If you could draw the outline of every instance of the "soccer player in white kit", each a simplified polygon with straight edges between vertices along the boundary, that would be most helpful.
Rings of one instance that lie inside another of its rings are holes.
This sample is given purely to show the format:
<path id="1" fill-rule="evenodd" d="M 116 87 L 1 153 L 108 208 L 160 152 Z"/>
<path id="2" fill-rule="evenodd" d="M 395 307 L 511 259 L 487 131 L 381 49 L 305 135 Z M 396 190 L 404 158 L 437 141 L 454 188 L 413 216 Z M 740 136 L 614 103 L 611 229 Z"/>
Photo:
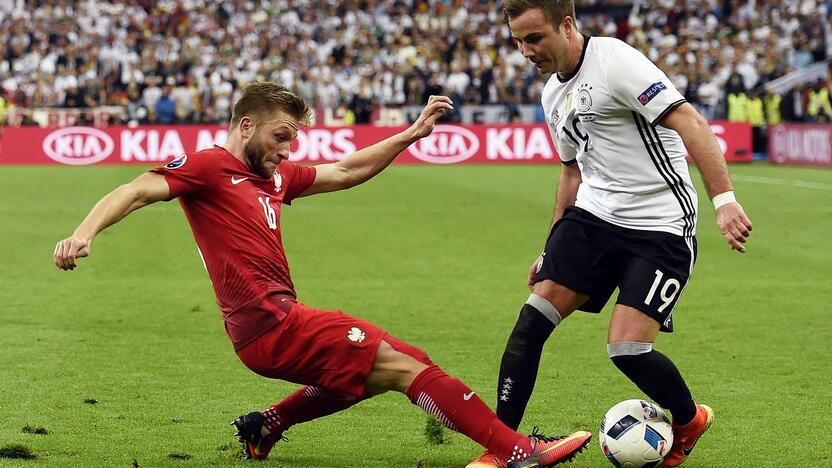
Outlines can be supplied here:
<path id="1" fill-rule="evenodd" d="M 711 407 L 695 403 L 681 374 L 671 360 L 652 348 L 659 331 L 672 332 L 672 313 L 690 275 L 696 258 L 697 197 L 684 156 L 686 148 L 697 166 L 716 210 L 718 226 L 732 249 L 743 252 L 752 226 L 741 205 L 736 201 L 724 156 L 706 120 L 687 102 L 662 71 L 638 51 L 618 39 L 584 36 L 576 27 L 574 0 L 505 0 L 504 13 L 516 45 L 542 74 L 551 74 L 542 94 L 542 105 L 563 165 L 558 185 L 552 225 L 544 251 L 532 264 L 527 282 L 532 292 L 522 309 L 502 357 L 498 387 L 497 416 L 510 427 L 518 427 L 533 389 L 543 345 L 559 322 L 576 310 L 599 313 L 616 288 L 620 289 L 608 328 L 608 354 L 615 365 L 651 399 L 673 414 L 674 443 L 663 464 L 675 467 L 683 462 L 714 418 Z M 469 464 L 469 468 L 505 466 L 503 461 L 487 452 Z"/>

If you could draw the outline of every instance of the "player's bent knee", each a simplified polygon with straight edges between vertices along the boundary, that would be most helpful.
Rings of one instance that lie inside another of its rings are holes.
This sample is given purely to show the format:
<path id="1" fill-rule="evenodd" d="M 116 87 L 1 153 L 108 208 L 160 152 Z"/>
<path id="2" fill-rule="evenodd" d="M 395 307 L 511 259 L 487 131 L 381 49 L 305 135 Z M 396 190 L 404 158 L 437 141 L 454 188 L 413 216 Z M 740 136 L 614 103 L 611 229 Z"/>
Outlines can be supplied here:
<path id="1" fill-rule="evenodd" d="M 418 348 L 394 337 L 389 335 L 382 340 L 391 346 L 391 348 L 398 352 L 409 356 L 413 358 L 417 361 L 427 366 L 432 366 L 434 364 L 425 352 Z"/>
<path id="2" fill-rule="evenodd" d="M 423 352 L 412 346 L 401 346 L 405 343 L 398 340 L 393 340 L 399 349 L 394 348 L 386 338 L 380 344 L 373 368 L 365 384 L 366 390 L 370 393 L 376 395 L 390 390 L 405 392 L 417 376 L 425 369 L 434 365 Z M 398 350 L 402 348 L 405 352 Z"/>
<path id="3" fill-rule="evenodd" d="M 531 349 L 541 348 L 561 319 L 560 314 L 554 306 L 544 298 L 532 293 L 522 309 L 505 348 L 505 355 L 521 358 Z"/>
<path id="4" fill-rule="evenodd" d="M 534 310 L 550 321 L 553 327 L 557 326 L 561 322 L 562 318 L 560 311 L 546 298 L 534 293 L 529 295 L 525 305 L 532 307 L 524 307 L 521 313 L 521 317 L 525 315 L 533 315 Z"/>
<path id="5" fill-rule="evenodd" d="M 608 356 L 613 360 L 620 357 L 627 356 L 636 356 L 648 353 L 652 351 L 652 343 L 632 341 L 623 341 L 621 342 L 611 343 L 607 345 Z"/>
<path id="6" fill-rule="evenodd" d="M 588 300 L 589 296 L 579 293 L 549 279 L 538 282 L 534 285 L 532 295 L 537 296 L 551 304 L 556 308 L 561 319 L 565 318 Z"/>

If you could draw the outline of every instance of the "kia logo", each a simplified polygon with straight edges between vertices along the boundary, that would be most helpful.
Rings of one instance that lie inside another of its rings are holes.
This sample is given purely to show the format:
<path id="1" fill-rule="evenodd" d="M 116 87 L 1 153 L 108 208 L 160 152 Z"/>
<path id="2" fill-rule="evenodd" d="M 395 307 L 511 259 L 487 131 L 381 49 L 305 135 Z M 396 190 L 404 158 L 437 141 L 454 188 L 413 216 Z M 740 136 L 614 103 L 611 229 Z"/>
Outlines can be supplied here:
<path id="1" fill-rule="evenodd" d="M 439 164 L 454 164 L 469 159 L 479 150 L 479 139 L 472 131 L 458 126 L 448 125 L 437 125 L 432 134 L 418 141 L 409 147 L 410 153 L 417 158 L 428 163 Z"/>
<path id="2" fill-rule="evenodd" d="M 111 137 L 102 131 L 94 128 L 86 127 L 68 127 L 51 132 L 43 141 L 42 148 L 45 154 L 54 161 L 64 164 L 73 165 L 87 165 L 99 162 L 107 158 L 113 152 L 114 143 Z"/>

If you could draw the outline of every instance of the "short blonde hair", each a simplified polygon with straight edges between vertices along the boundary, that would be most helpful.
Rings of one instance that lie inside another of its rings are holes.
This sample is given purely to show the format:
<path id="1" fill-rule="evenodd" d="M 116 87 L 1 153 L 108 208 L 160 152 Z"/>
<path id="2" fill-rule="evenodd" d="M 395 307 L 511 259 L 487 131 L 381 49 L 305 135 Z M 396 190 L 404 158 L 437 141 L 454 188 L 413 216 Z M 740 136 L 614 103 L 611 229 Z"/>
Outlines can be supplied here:
<path id="1" fill-rule="evenodd" d="M 261 123 L 268 118 L 277 110 L 282 110 L 297 119 L 302 124 L 308 124 L 311 118 L 311 110 L 304 100 L 284 86 L 273 82 L 262 81 L 264 82 L 254 82 L 246 86 L 241 97 L 234 107 L 230 125 L 232 130 L 238 126 L 243 117 L 248 116 L 257 124 Z"/>

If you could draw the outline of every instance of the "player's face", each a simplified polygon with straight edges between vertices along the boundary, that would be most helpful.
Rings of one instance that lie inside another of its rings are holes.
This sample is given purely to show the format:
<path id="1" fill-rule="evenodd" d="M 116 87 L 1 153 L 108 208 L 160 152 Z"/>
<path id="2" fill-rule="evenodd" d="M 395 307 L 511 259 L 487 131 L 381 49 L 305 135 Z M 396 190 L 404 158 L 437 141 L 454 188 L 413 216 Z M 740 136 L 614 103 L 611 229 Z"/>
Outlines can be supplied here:
<path id="1" fill-rule="evenodd" d="M 540 9 L 529 9 L 519 16 L 509 21 L 509 26 L 511 30 L 512 38 L 522 54 L 532 62 L 540 73 L 547 74 L 565 71 L 569 55 L 568 42 L 566 36 L 560 27 L 556 28 L 547 20 Z"/>
<path id="2" fill-rule="evenodd" d="M 296 138 L 299 125 L 298 120 L 279 110 L 271 120 L 258 124 L 251 138 L 244 144 L 244 154 L 250 168 L 257 175 L 264 178 L 272 177 L 280 162 L 288 158 L 291 141 Z"/>

